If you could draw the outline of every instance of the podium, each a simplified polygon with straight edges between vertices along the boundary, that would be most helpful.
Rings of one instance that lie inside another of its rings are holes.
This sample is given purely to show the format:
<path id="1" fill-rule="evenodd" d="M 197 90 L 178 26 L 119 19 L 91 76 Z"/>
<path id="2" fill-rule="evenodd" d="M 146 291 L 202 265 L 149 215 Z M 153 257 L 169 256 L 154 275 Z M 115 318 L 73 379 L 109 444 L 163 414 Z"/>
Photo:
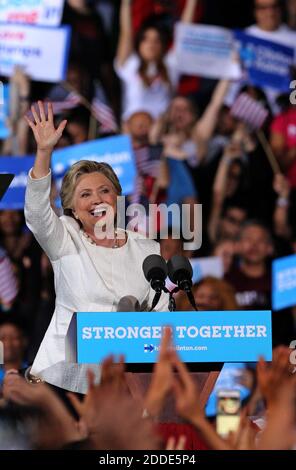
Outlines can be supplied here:
<path id="1" fill-rule="evenodd" d="M 66 361 L 82 364 L 90 364 L 99 363 L 108 355 L 124 354 L 127 368 L 126 378 L 129 389 L 133 397 L 140 399 L 144 396 L 151 379 L 151 371 L 158 357 L 162 328 L 169 325 L 173 331 L 173 343 L 181 359 L 186 363 L 199 390 L 201 405 L 205 405 L 225 362 L 256 362 L 259 356 L 264 356 L 268 360 L 272 359 L 271 311 L 218 311 L 216 312 L 80 312 L 74 313 L 67 332 L 66 341 Z M 174 403 L 170 400 L 166 406 L 161 421 L 179 422 L 174 410 Z"/>
<path id="2" fill-rule="evenodd" d="M 218 370 L 194 372 L 190 372 L 191 376 L 195 382 L 200 394 L 199 398 L 199 402 L 204 409 L 206 404 L 218 378 L 224 363 L 220 363 L 216 365 Z M 127 384 L 130 392 L 133 397 L 140 400 L 143 399 L 149 387 L 151 381 L 152 373 L 126 372 L 126 378 Z M 172 422 L 177 423 L 183 423 L 183 420 L 176 414 L 173 397 L 167 397 L 164 408 L 159 418 L 159 422 L 164 423 Z"/>

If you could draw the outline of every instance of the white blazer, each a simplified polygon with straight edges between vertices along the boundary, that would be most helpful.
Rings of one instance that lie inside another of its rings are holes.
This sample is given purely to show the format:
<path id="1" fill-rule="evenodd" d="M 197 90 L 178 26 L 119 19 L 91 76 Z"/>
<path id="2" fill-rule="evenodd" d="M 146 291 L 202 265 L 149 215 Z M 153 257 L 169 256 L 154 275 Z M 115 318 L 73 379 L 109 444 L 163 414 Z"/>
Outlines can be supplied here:
<path id="1" fill-rule="evenodd" d="M 78 223 L 71 217 L 66 216 L 58 217 L 50 206 L 50 196 L 51 173 L 41 179 L 32 179 L 29 173 L 25 204 L 25 216 L 27 225 L 49 258 L 53 266 L 56 296 L 56 305 L 52 319 L 33 364 L 31 372 L 52 384 L 70 390 L 82 393 L 86 393 L 85 366 L 65 363 L 65 338 L 73 313 L 81 311 L 116 311 L 119 299 L 127 295 L 132 295 L 138 299 L 140 304 L 147 303 L 151 305 L 154 294 L 142 271 L 143 260 L 150 254 L 160 254 L 159 244 L 131 231 L 127 231 L 128 239 L 125 245 L 117 249 L 98 247 L 87 242 L 83 236 Z M 167 294 L 163 294 L 157 307 L 157 311 L 168 311 L 168 298 Z M 104 268 L 108 267 L 108 274 Z"/>

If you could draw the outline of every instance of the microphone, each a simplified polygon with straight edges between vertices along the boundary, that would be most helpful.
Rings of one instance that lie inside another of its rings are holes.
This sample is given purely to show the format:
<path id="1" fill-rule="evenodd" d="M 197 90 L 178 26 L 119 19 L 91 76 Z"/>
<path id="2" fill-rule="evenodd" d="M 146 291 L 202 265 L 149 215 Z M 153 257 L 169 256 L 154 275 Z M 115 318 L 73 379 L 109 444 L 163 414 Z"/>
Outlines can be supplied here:
<path id="1" fill-rule="evenodd" d="M 156 293 L 154 298 L 152 304 L 150 311 L 154 309 L 158 302 L 161 296 L 162 290 L 166 291 L 165 285 L 165 281 L 168 274 L 168 270 L 167 265 L 164 259 L 159 255 L 153 254 L 146 257 L 144 261 L 142 266 L 145 278 L 150 283 L 151 287 Z"/>
<path id="2" fill-rule="evenodd" d="M 196 311 L 197 309 L 195 302 L 194 297 L 191 290 L 192 286 L 192 280 L 193 272 L 192 267 L 189 260 L 185 257 L 180 255 L 175 255 L 169 260 L 167 264 L 168 270 L 168 274 L 169 278 L 173 283 L 177 285 L 179 289 L 185 291 L 191 304 Z"/>
<path id="3" fill-rule="evenodd" d="M 131 295 L 128 295 L 123 297 L 119 300 L 117 308 L 117 312 L 137 312 L 141 311 L 141 308 L 139 302 L 135 297 Z"/>

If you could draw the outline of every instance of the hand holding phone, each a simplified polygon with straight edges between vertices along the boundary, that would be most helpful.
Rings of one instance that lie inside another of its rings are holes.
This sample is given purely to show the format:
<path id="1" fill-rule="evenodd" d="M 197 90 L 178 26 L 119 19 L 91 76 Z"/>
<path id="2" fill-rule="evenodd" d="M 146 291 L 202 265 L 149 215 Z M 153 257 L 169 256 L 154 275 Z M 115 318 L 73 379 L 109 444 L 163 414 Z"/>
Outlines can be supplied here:
<path id="1" fill-rule="evenodd" d="M 216 426 L 216 430 L 218 434 L 222 437 L 228 437 L 229 432 L 233 432 L 237 431 L 239 424 L 240 420 L 241 406 L 241 401 L 240 394 L 239 390 L 220 390 L 217 394 L 217 407 Z"/>

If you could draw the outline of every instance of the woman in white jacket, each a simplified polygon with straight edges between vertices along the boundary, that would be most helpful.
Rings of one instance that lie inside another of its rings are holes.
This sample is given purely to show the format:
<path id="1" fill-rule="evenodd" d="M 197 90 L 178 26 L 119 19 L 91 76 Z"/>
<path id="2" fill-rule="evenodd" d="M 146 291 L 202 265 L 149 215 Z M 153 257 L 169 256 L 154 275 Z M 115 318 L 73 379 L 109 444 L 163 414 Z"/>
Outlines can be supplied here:
<path id="1" fill-rule="evenodd" d="M 136 233 L 122 230 L 114 230 L 103 238 L 97 233 L 97 229 L 107 225 L 110 212 L 115 219 L 117 196 L 121 194 L 121 187 L 117 177 L 109 165 L 90 161 L 81 161 L 73 165 L 64 177 L 61 192 L 61 198 L 64 215 L 59 218 L 50 206 L 51 171 L 50 167 L 52 151 L 60 138 L 66 125 L 66 121 L 61 122 L 56 130 L 54 125 L 52 106 L 49 102 L 47 114 L 42 102 L 38 102 L 39 113 L 32 107 L 34 121 L 25 117 L 33 132 L 37 145 L 37 153 L 33 168 L 29 173 L 25 205 L 25 218 L 28 226 L 51 261 L 55 275 L 56 307 L 52 319 L 33 364 L 31 373 L 51 384 L 74 392 L 85 393 L 87 387 L 85 374 L 86 366 L 66 362 L 65 338 L 73 313 L 81 311 L 116 311 L 120 298 L 129 295 L 136 297 L 140 304 L 150 305 L 154 294 L 142 272 L 142 263 L 146 256 L 159 253 L 159 247 L 157 243 L 142 237 Z M 168 296 L 163 294 L 156 310 L 167 310 Z"/>

